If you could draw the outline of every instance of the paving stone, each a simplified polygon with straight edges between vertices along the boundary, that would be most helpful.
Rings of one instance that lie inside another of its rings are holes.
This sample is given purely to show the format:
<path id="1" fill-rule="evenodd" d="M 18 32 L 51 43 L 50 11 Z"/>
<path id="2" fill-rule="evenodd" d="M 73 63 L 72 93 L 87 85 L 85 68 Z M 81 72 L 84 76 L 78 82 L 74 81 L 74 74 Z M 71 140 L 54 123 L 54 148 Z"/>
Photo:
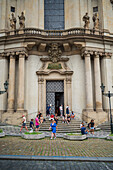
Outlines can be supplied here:
<path id="1" fill-rule="evenodd" d="M 72 170 L 70 169 L 77 170 L 104 170 L 108 169 L 109 170 L 113 170 L 113 163 L 107 163 L 107 164 L 103 162 L 77 162 L 73 161 L 75 162 L 68 161 L 64 162 L 65 161 L 45 161 L 47 162 L 43 161 L 25 161 L 11 160 L 13 161 L 9 160 L 0 160 L 1 169 L 5 169 L 5 170 L 9 169 L 13 170 L 14 169 L 18 170 L 25 169 L 25 170 L 27 169 L 31 170 L 36 169 L 42 170 L 46 169 L 51 170 L 57 170 L 55 169 L 61 170 L 59 169 L 64 170 L 64 169 L 67 170 Z"/>

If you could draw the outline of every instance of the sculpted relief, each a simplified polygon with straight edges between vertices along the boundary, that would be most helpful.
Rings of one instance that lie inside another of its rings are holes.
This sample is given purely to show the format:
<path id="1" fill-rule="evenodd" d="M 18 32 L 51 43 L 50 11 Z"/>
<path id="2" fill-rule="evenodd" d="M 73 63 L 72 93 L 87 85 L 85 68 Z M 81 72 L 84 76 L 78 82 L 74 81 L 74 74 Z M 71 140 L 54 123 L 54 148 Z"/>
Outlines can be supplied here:
<path id="1" fill-rule="evenodd" d="M 62 52 L 58 44 L 56 43 L 52 43 L 49 47 L 48 54 L 51 61 L 55 63 L 59 61 L 62 54 Z"/>

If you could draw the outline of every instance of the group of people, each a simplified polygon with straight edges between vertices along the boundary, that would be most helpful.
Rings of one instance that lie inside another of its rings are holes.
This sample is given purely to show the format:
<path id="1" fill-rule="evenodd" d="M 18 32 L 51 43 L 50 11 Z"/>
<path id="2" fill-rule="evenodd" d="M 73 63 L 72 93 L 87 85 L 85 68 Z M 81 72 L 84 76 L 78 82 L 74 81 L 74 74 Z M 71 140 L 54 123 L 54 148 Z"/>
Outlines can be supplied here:
<path id="1" fill-rule="evenodd" d="M 39 123 L 41 123 L 42 124 L 45 120 L 43 117 L 42 113 L 39 112 L 36 117 L 35 119 L 35 123 L 36 127 L 35 131 L 38 131 L 39 129 Z M 22 127 L 21 125 L 20 133 L 22 130 L 24 126 L 28 132 L 28 129 L 26 125 L 26 118 L 24 114 L 22 117 L 23 118 L 22 123 Z M 29 124 L 31 130 L 29 131 L 32 132 L 33 132 L 34 126 L 34 119 L 32 118 L 30 122 L 30 126 Z"/>
<path id="2" fill-rule="evenodd" d="M 93 118 L 89 124 L 88 123 L 88 128 L 87 130 L 83 122 L 80 124 L 81 133 L 82 135 L 86 134 L 86 136 L 89 132 L 89 130 L 91 134 L 94 135 L 95 124 Z"/>
<path id="3" fill-rule="evenodd" d="M 53 135 L 55 140 L 56 138 L 56 131 L 58 128 L 57 129 L 58 119 L 57 114 L 55 114 L 55 117 L 52 113 L 49 120 L 53 121 L 52 122 L 50 125 L 49 130 L 52 130 L 51 139 L 53 139 Z M 86 128 L 83 122 L 80 125 L 81 133 L 82 135 L 86 134 L 86 136 L 89 132 L 90 130 L 90 133 L 94 135 L 94 131 L 95 125 L 93 118 L 90 123 L 88 125 L 89 130 L 87 129 Z M 35 126 L 36 126 L 35 130 L 36 132 L 39 131 L 39 127 L 40 129 L 39 125 L 41 122 L 42 124 L 44 120 L 45 120 L 40 112 L 39 112 L 36 117 L 35 120 Z M 63 123 L 69 123 L 71 119 L 69 114 L 69 110 L 66 112 L 68 112 L 67 116 L 62 116 Z M 23 128 L 24 126 L 28 132 L 28 129 L 26 125 L 26 118 L 23 114 L 22 118 L 23 117 L 22 125 L 20 131 L 21 132 Z M 34 119 L 31 119 L 30 124 L 30 132 L 32 133 L 34 129 Z M 74 113 L 72 112 L 71 116 L 74 118 Z"/>
<path id="4" fill-rule="evenodd" d="M 49 130 L 52 130 L 51 139 L 53 139 L 53 135 L 55 140 L 56 138 L 56 132 L 58 120 L 57 115 L 57 113 L 54 118 L 50 120 L 52 120 L 52 123 L 50 125 Z M 42 118 L 42 114 L 40 113 L 38 114 L 37 115 L 35 119 L 35 123 L 36 127 L 35 130 L 36 132 L 39 131 L 39 127 L 40 129 L 39 124 L 40 123 L 41 123 Z M 22 127 L 21 125 L 20 133 L 22 130 L 24 126 L 28 132 L 28 129 L 26 125 L 26 118 L 23 114 L 22 119 L 23 117 L 22 123 Z M 32 133 L 34 129 L 34 119 L 31 119 L 30 124 L 30 133 Z"/>

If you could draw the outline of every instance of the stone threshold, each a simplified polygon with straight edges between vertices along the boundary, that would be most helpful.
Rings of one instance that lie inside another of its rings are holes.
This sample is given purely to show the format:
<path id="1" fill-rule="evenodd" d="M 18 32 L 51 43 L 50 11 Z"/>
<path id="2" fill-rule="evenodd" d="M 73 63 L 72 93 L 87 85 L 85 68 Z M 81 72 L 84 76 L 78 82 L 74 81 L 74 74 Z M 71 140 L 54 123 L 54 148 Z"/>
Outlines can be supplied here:
<path id="1" fill-rule="evenodd" d="M 87 157 L 71 156 L 40 156 L 24 155 L 0 155 L 0 160 L 29 160 L 33 161 L 31 160 L 42 161 L 74 161 L 89 162 L 113 162 L 113 157 Z"/>

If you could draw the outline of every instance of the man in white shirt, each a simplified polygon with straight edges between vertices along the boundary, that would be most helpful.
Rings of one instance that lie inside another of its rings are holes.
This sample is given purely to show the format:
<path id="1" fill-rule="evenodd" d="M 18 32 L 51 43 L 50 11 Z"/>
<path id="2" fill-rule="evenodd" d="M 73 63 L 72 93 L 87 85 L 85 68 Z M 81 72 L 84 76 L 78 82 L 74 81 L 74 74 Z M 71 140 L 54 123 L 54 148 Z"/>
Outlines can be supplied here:
<path id="1" fill-rule="evenodd" d="M 26 118 L 23 114 L 22 118 L 23 117 L 22 125 L 20 131 L 21 132 L 24 126 L 28 132 L 28 130 L 26 124 Z"/>
<path id="2" fill-rule="evenodd" d="M 63 115 L 63 107 L 61 103 L 61 106 L 59 107 L 60 113 L 61 118 Z"/>

